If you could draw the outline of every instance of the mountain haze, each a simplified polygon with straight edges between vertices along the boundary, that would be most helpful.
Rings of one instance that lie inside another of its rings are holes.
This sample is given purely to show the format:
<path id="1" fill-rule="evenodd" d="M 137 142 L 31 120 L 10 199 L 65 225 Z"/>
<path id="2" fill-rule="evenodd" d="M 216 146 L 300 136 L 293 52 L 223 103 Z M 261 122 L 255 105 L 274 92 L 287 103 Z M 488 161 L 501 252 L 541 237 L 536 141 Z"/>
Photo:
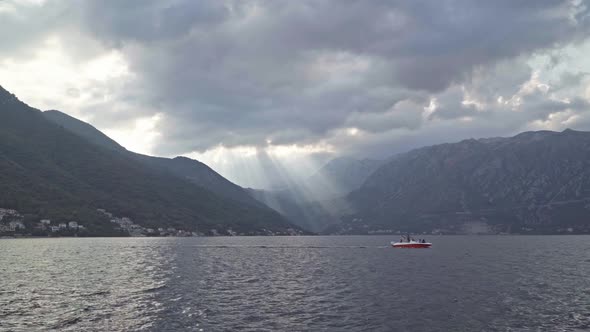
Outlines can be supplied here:
<path id="1" fill-rule="evenodd" d="M 384 161 L 369 159 L 357 159 L 349 157 L 340 157 L 332 160 L 323 166 L 315 173 L 299 183 L 293 183 L 287 188 L 280 190 L 260 190 L 250 189 L 250 194 L 258 200 L 286 216 L 292 222 L 310 231 L 319 232 L 338 221 L 341 214 L 350 212 L 350 208 L 344 197 L 352 191 L 359 188 L 364 182 Z"/>
<path id="2" fill-rule="evenodd" d="M 320 197 L 322 200 L 345 196 L 352 191 L 358 189 L 370 175 L 382 165 L 385 161 L 372 159 L 357 159 L 350 157 L 340 157 L 331 160 L 305 181 L 305 186 L 314 192 L 316 197 Z"/>

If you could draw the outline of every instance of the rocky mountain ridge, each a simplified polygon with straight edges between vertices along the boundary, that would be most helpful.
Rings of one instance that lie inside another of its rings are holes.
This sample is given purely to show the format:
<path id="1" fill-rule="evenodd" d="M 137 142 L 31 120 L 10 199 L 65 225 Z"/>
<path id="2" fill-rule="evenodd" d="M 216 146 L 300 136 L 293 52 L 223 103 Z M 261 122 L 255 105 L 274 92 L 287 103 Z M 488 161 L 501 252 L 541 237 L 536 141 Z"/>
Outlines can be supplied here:
<path id="1" fill-rule="evenodd" d="M 421 148 L 397 156 L 374 172 L 359 189 L 349 195 L 348 200 L 357 212 L 343 217 L 343 223 L 331 231 L 359 233 L 369 230 L 429 232 L 436 231 L 461 233 L 472 224 L 484 225 L 485 232 L 496 233 L 535 233 L 590 232 L 590 133 L 567 129 L 562 132 L 543 131 L 522 133 L 510 138 L 471 139 Z"/>

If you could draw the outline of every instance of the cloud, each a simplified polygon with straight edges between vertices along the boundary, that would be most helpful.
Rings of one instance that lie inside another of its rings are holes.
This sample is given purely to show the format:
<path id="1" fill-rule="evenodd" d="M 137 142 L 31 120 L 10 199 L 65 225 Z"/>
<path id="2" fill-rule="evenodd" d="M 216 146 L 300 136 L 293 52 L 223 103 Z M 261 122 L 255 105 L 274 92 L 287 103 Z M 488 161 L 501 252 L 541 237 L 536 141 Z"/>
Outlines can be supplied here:
<path id="1" fill-rule="evenodd" d="M 357 112 L 351 113 L 347 119 L 347 126 L 375 133 L 399 128 L 416 129 L 421 125 L 422 117 L 425 107 L 424 103 L 419 103 L 408 100 L 403 100 L 393 105 L 387 112 Z"/>
<path id="2" fill-rule="evenodd" d="M 0 8 L 1 31 L 0 62 L 13 61 L 0 72 L 14 83 L 15 69 L 37 56 L 38 48 L 52 38 L 60 41 L 61 55 L 75 71 L 50 97 L 58 106 L 103 128 L 118 132 L 140 120 L 159 116 L 150 133 L 149 149 L 158 155 L 201 154 L 221 147 L 266 149 L 271 146 L 330 146 L 333 153 L 388 155 L 413 146 L 474 136 L 511 134 L 524 129 L 546 125 L 553 128 L 572 123 L 585 123 L 590 65 L 580 50 L 589 48 L 590 19 L 588 6 L 583 1 L 479 1 L 457 0 L 434 1 L 274 0 L 175 0 L 83 1 L 48 0 L 37 4 L 9 1 Z M 108 55 L 119 59 L 102 67 L 107 73 L 122 65 L 126 71 L 98 80 L 79 70 Z M 37 87 L 39 96 L 52 89 L 21 80 L 12 84 L 32 95 L 32 87 Z M 553 120 L 571 113 L 570 122 Z"/>
<path id="3" fill-rule="evenodd" d="M 489 96 L 506 93 L 501 89 L 515 89 L 523 78 L 530 76 L 531 68 L 525 64 L 504 69 L 495 66 L 507 59 L 520 58 L 581 40 L 588 31 L 586 9 L 576 3 L 551 1 L 475 3 L 471 1 L 407 2 L 376 1 L 370 2 L 348 1 L 221 1 L 125 2 L 105 7 L 102 2 L 90 2 L 84 10 L 101 15 L 85 15 L 88 32 L 108 45 L 115 45 L 129 60 L 131 70 L 137 74 L 141 101 L 165 111 L 167 115 L 162 122 L 162 145 L 156 148 L 158 153 L 201 151 L 219 144 L 226 146 L 250 145 L 263 146 L 273 139 L 285 144 L 302 143 L 325 138 L 334 130 L 357 121 L 364 131 L 378 132 L 402 127 L 417 130 L 423 126 L 415 110 L 392 112 L 392 107 L 401 102 L 410 103 L 417 99 L 429 100 L 429 95 L 440 93 L 459 84 L 474 84 L 480 72 L 493 71 L 503 84 L 486 80 L 491 86 L 477 86 L 477 92 Z M 447 106 L 447 113 L 470 109 L 459 102 Z M 504 74 L 516 78 L 508 83 Z M 506 71 L 515 69 L 517 74 Z"/>

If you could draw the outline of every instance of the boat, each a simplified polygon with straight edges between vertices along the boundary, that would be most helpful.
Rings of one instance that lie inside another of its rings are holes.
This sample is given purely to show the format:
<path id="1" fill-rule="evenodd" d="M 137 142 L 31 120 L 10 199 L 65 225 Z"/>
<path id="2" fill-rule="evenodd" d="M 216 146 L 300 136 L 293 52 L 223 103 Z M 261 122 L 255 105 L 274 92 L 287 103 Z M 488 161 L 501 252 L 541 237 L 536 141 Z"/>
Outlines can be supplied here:
<path id="1" fill-rule="evenodd" d="M 409 242 L 391 242 L 392 247 L 395 248 L 430 248 L 433 244 L 428 242 L 423 242 L 411 241 Z"/>
<path id="2" fill-rule="evenodd" d="M 420 239 L 417 241 L 408 234 L 404 237 L 403 235 L 399 242 L 393 242 L 392 240 L 391 244 L 393 248 L 430 248 L 433 244 L 425 241 L 426 240 Z"/>

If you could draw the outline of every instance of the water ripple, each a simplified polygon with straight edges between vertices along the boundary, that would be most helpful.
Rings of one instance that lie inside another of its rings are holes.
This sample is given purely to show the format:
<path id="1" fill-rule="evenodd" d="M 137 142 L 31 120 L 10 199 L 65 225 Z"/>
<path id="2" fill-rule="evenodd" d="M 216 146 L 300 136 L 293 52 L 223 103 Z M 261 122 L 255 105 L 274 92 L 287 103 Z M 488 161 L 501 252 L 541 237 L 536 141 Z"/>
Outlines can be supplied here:
<path id="1" fill-rule="evenodd" d="M 187 239 L 40 239 L 0 240 L 2 275 L 0 279 L 0 331 L 286 331 L 580 331 L 590 329 L 590 271 L 587 255 L 590 250 L 588 237 L 438 237 L 432 240 L 436 245 L 430 250 L 395 250 L 388 247 L 389 237 L 368 237 L 191 238 Z"/>

